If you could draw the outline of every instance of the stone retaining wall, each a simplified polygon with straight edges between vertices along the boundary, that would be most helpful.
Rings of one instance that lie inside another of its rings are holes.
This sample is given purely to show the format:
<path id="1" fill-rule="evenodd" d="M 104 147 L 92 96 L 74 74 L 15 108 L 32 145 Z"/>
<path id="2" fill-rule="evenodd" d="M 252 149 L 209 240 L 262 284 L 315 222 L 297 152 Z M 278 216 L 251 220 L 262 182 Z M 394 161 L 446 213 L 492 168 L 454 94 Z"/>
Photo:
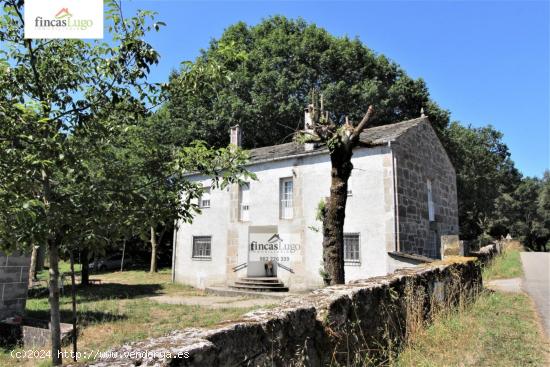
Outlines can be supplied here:
<path id="1" fill-rule="evenodd" d="M 381 361 L 392 351 L 397 350 L 412 328 L 429 319 L 433 310 L 450 307 L 473 298 L 482 289 L 481 263 L 473 258 L 455 257 L 414 268 L 403 269 L 391 275 L 358 281 L 346 285 L 323 288 L 301 297 L 289 297 L 274 309 L 253 311 L 237 321 L 226 322 L 213 329 L 201 329 L 191 328 L 172 332 L 167 336 L 140 341 L 110 351 L 110 357 L 94 362 L 93 366 L 205 366 L 322 366 L 336 362 L 345 365 L 365 365 L 366 360 Z M 179 354 L 188 358 L 161 358 L 169 353 L 173 356 Z M 136 357 L 135 352 L 143 353 Z M 127 356 L 130 351 L 134 356 Z"/>
<path id="2" fill-rule="evenodd" d="M 28 281 L 30 261 L 30 257 L 17 254 L 13 254 L 8 256 L 0 252 L 0 321 L 10 317 L 23 315 L 25 308 L 28 286 Z"/>

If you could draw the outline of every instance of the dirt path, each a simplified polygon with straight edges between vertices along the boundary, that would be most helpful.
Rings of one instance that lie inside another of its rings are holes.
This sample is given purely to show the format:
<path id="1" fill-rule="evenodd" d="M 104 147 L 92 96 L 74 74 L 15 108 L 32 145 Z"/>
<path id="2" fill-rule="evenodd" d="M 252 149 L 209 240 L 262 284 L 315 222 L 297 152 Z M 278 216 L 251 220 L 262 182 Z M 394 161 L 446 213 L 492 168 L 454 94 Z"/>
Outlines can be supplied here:
<path id="1" fill-rule="evenodd" d="M 148 297 L 150 299 L 160 303 L 185 305 L 194 306 L 202 306 L 210 308 L 246 308 L 258 306 L 266 306 L 278 303 L 281 299 L 253 298 L 238 297 L 210 296 L 192 296 L 184 295 L 186 296 L 170 295 L 164 295 L 160 296 Z"/>
<path id="2" fill-rule="evenodd" d="M 521 257 L 524 273 L 522 285 L 523 290 L 531 296 L 535 303 L 538 312 L 542 320 L 546 334 L 550 337 L 550 253 L 534 252 L 522 252 Z"/>
<path id="3" fill-rule="evenodd" d="M 500 291 L 511 293 L 522 293 L 522 282 L 521 278 L 510 278 L 508 279 L 497 279 L 488 281 L 486 285 L 487 288 Z"/>

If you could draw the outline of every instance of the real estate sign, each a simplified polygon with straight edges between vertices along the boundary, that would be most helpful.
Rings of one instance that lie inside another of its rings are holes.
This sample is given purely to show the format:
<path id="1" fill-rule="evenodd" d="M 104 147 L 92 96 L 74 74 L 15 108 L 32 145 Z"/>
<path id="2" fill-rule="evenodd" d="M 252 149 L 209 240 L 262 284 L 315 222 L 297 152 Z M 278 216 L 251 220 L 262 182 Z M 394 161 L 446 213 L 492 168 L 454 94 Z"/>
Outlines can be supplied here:
<path id="1" fill-rule="evenodd" d="M 297 261 L 301 255 L 301 247 L 299 234 L 279 231 L 277 226 L 251 226 L 249 229 L 248 254 L 248 259 L 249 267 L 253 268 L 258 264 L 260 273 L 265 263 L 270 262 L 290 267 L 291 262 Z"/>
<path id="2" fill-rule="evenodd" d="M 30 39 L 103 39 L 103 0 L 25 0 L 24 7 L 24 28 L 25 38 Z"/>

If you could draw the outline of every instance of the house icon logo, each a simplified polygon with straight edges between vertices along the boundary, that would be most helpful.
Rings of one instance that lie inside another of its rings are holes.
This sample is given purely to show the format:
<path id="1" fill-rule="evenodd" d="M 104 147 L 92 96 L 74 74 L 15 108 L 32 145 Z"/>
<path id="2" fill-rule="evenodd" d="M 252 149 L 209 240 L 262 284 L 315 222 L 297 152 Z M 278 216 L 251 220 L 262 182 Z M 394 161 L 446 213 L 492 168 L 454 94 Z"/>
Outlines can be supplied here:
<path id="1" fill-rule="evenodd" d="M 283 242 L 283 239 L 278 235 L 280 234 L 275 234 L 269 238 L 267 242 L 270 243 L 279 243 Z"/>
<path id="2" fill-rule="evenodd" d="M 56 19 L 61 19 L 69 17 L 72 17 L 72 15 L 69 11 L 68 8 L 61 8 L 57 13 L 55 16 Z"/>

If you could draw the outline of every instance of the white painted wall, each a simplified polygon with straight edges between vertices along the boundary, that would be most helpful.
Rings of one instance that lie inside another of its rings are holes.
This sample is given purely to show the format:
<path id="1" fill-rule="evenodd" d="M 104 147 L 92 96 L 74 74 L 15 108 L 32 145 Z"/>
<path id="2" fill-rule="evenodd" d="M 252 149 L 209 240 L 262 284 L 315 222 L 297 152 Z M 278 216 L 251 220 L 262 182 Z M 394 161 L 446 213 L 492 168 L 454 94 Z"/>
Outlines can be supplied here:
<path id="1" fill-rule="evenodd" d="M 175 281 L 200 287 L 226 284 L 227 274 L 232 270 L 226 268 L 228 229 L 237 230 L 239 239 L 238 264 L 248 262 L 248 226 L 278 225 L 280 233 L 293 233 L 300 239 L 302 246 L 300 253 L 293 257 L 291 266 L 295 271 L 294 275 L 279 268 L 278 277 L 293 290 L 315 288 L 323 283 L 319 274 L 322 258 L 322 234 L 307 227 L 313 226 L 321 229 L 321 223 L 315 220 L 317 205 L 322 198 L 329 196 L 330 178 L 330 160 L 326 153 L 251 165 L 248 169 L 256 173 L 258 180 L 250 182 L 250 222 L 230 222 L 230 194 L 228 190 L 211 190 L 211 207 L 203 210 L 203 214 L 197 217 L 192 224 L 179 224 L 175 257 Z M 346 281 L 386 274 L 389 268 L 387 250 L 388 233 L 392 239 L 395 227 L 393 201 L 393 187 L 384 190 L 384 176 L 393 174 L 392 168 L 384 165 L 384 159 L 392 161 L 392 152 L 386 147 L 356 149 L 352 160 L 354 167 L 350 181 L 353 193 L 348 199 L 346 211 L 345 232 L 360 233 L 361 262 L 357 265 L 345 265 Z M 294 218 L 290 220 L 279 220 L 279 179 L 290 176 L 294 177 Z M 208 261 L 192 259 L 192 235 L 212 235 L 212 259 Z M 191 180 L 200 181 L 207 187 L 210 183 L 205 177 L 195 176 Z M 238 276 L 246 276 L 246 269 L 239 271 Z M 387 200 L 391 200 L 392 206 L 388 209 Z"/>

